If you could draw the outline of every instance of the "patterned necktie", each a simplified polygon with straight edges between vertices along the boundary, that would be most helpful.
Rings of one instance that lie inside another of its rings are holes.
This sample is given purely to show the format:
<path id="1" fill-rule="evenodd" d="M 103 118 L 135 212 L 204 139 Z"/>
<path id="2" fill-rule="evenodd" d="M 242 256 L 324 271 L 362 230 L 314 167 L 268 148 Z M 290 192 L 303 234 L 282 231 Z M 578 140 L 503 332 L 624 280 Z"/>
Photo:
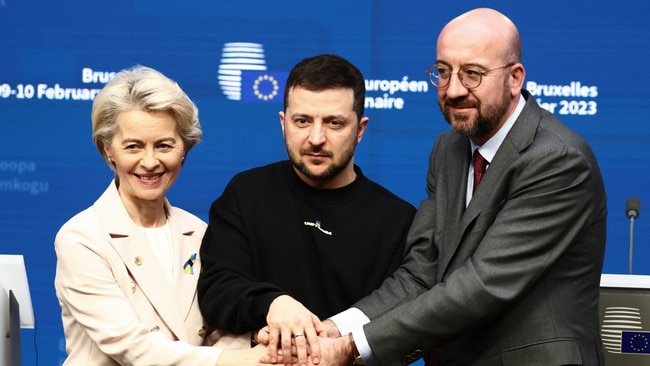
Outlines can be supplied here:
<path id="1" fill-rule="evenodd" d="M 478 148 L 474 152 L 473 156 L 474 174 L 474 178 L 473 193 L 475 192 L 486 170 L 488 163 L 486 159 L 479 153 Z"/>

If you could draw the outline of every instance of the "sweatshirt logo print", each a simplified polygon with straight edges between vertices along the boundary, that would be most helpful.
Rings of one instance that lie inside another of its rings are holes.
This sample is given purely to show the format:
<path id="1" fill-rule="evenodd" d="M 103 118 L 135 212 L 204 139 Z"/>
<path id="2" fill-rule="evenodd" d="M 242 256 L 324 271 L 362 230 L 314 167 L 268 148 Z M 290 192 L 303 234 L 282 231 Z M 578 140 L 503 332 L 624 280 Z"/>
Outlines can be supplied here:
<path id="1" fill-rule="evenodd" d="M 315 222 L 305 221 L 304 220 L 304 225 L 307 226 L 315 227 L 316 228 L 322 232 L 328 235 L 332 235 L 332 232 L 326 230 L 321 227 L 321 221 L 319 220 L 315 220 Z"/>

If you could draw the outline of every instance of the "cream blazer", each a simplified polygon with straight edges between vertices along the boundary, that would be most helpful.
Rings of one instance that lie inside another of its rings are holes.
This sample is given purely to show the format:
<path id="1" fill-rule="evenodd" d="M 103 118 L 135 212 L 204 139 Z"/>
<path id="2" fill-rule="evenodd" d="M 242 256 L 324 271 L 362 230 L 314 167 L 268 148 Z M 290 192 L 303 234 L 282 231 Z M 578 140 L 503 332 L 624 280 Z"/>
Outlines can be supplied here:
<path id="1" fill-rule="evenodd" d="M 214 347 L 195 347 L 214 343 L 219 333 L 206 338 L 206 328 L 199 310 L 196 289 L 201 263 L 198 253 L 206 225 L 201 219 L 181 209 L 167 205 L 173 245 L 173 283 L 170 284 L 155 255 L 141 231 L 129 217 L 113 181 L 95 203 L 66 222 L 56 235 L 55 244 L 57 259 L 55 286 L 61 309 L 68 356 L 63 365 L 215 365 L 222 349 Z"/>

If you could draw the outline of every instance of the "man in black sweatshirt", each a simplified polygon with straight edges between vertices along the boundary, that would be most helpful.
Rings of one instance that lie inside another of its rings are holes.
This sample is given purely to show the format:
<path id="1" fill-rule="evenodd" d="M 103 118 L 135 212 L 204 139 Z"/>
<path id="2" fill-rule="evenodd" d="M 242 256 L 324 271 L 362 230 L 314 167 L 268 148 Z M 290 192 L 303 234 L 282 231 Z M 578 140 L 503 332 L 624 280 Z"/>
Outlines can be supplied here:
<path id="1" fill-rule="evenodd" d="M 415 212 L 413 206 L 364 176 L 360 168 L 354 164 L 354 152 L 366 129 L 369 119 L 364 117 L 365 83 L 361 72 L 348 61 L 336 55 L 320 55 L 302 60 L 290 72 L 284 92 L 284 109 L 279 115 L 289 159 L 237 174 L 211 206 L 208 227 L 202 243 L 200 254 L 203 268 L 198 283 L 198 295 L 202 313 L 210 326 L 238 334 L 254 332 L 268 324 L 272 348 L 294 341 L 298 344 L 317 343 L 313 325 L 347 308 L 379 286 L 402 262 L 406 236 Z M 298 357 L 306 360 L 305 353 Z"/>

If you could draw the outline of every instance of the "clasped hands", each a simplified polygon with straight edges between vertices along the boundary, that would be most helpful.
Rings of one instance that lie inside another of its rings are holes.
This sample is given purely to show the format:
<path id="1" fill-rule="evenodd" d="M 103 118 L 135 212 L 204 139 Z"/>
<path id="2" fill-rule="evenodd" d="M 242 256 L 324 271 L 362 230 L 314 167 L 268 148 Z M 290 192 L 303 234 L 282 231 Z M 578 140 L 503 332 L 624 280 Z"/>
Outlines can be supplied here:
<path id="1" fill-rule="evenodd" d="M 351 346 L 347 337 L 340 337 L 340 332 L 334 323 L 330 320 L 322 321 L 299 302 L 286 294 L 278 297 L 272 302 L 267 315 L 267 326 L 260 330 L 255 338 L 257 342 L 267 345 L 267 355 L 260 359 L 260 364 L 281 364 L 295 366 L 317 365 L 324 366 L 350 364 Z"/>

